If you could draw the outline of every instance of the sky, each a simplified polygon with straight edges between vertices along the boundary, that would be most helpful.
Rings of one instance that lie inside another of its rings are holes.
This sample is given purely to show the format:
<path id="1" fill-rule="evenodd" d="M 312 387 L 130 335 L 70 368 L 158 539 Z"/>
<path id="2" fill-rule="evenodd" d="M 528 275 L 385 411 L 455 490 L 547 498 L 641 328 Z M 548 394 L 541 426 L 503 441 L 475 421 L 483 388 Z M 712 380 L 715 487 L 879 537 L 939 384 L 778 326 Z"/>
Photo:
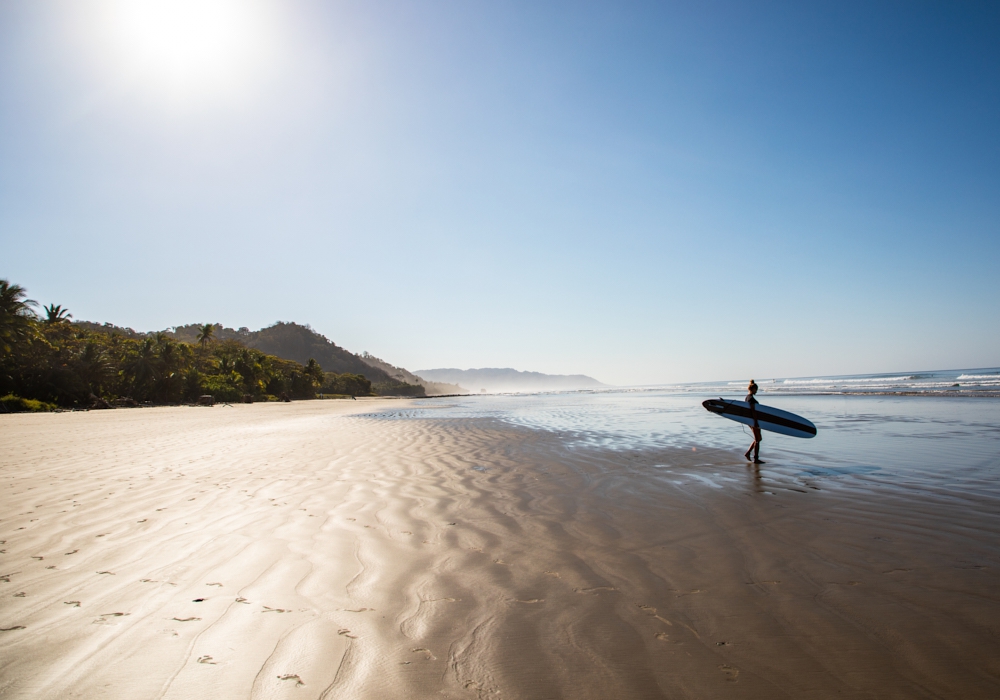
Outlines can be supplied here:
<path id="1" fill-rule="evenodd" d="M 367 351 L 406 369 L 496 367 L 591 376 L 616 385 L 999 366 L 1000 338 L 1000 4 L 967 2 L 553 2 L 235 0 L 7 0 L 0 4 L 0 276 L 23 286 L 40 304 L 61 303 L 77 318 L 149 330 L 205 321 L 259 329 L 280 320 L 306 324 L 352 352 Z"/>

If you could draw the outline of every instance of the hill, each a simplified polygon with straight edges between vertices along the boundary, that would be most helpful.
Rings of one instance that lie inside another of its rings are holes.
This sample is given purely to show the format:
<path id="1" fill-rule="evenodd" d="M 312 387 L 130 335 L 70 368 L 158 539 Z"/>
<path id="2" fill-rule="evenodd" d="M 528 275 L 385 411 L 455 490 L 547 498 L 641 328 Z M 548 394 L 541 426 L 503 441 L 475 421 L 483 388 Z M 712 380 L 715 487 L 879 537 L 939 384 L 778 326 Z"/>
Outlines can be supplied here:
<path id="1" fill-rule="evenodd" d="M 585 375 L 550 375 L 537 372 L 520 371 L 510 368 L 488 368 L 463 370 L 451 368 L 419 370 L 414 374 L 427 381 L 460 384 L 476 393 L 483 390 L 490 392 L 524 392 L 569 390 L 598 388 L 606 386 L 597 380 Z"/>
<path id="2" fill-rule="evenodd" d="M 361 374 L 374 383 L 393 380 L 389 374 L 365 363 L 361 358 L 336 344 L 308 327 L 294 323 L 280 322 L 254 332 L 244 328 L 237 330 L 216 326 L 215 337 L 221 340 L 234 339 L 250 347 L 272 355 L 304 364 L 313 359 L 328 372 Z M 196 342 L 198 326 L 189 325 L 175 328 L 171 335 L 187 342 Z"/>
<path id="3" fill-rule="evenodd" d="M 237 330 L 216 325 L 214 337 L 223 340 L 236 340 L 250 347 L 275 356 L 305 364 L 309 359 L 313 359 L 327 372 L 359 374 L 371 381 L 376 391 L 381 394 L 432 395 L 463 393 L 462 387 L 423 380 L 406 370 L 366 353 L 358 355 L 338 346 L 327 338 L 306 326 L 294 323 L 279 322 L 271 326 L 254 332 L 244 327 Z M 200 328 L 197 324 L 176 327 L 170 334 L 175 338 L 189 342 L 196 342 Z"/>
<path id="4" fill-rule="evenodd" d="M 418 376 L 402 368 L 397 367 L 366 352 L 362 352 L 358 357 L 371 366 L 384 371 L 396 380 L 412 384 L 418 384 L 424 386 L 428 395 L 435 395 L 468 393 L 468 391 L 457 384 L 429 381 Z"/>
<path id="5" fill-rule="evenodd" d="M 461 388 L 422 380 L 407 371 L 370 356 L 364 358 L 340 347 L 309 327 L 294 323 L 279 322 L 269 327 L 252 332 L 246 327 L 235 329 L 216 324 L 212 325 L 213 342 L 236 343 L 272 356 L 305 365 L 314 359 L 327 374 L 348 375 L 360 375 L 369 381 L 374 392 L 380 395 L 422 396 L 428 394 L 461 393 Z M 198 345 L 202 324 L 188 324 L 160 332 L 141 332 L 107 323 L 103 324 L 85 321 L 73 321 L 73 326 L 87 331 L 118 335 L 130 339 L 155 338 L 158 334 L 183 343 Z"/>

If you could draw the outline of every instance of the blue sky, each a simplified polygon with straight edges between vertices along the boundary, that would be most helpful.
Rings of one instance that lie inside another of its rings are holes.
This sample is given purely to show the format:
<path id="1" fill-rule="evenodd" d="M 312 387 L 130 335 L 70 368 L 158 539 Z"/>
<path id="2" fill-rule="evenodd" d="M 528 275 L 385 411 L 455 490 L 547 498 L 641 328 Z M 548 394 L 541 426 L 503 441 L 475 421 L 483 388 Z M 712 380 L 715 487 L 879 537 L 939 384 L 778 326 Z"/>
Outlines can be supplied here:
<path id="1" fill-rule="evenodd" d="M 141 0 L 147 14 L 133 18 L 121 0 L 10 0 L 0 10 L 0 275 L 26 286 L 34 299 L 66 305 L 76 317 L 152 330 L 194 321 L 257 328 L 281 319 L 306 323 L 352 351 L 367 350 L 405 368 L 506 366 L 555 373 L 584 373 L 617 384 L 1000 366 L 1000 6 L 988 3 L 530 3 L 206 0 L 207 16 L 182 0 L 174 17 L 159 0 Z"/>

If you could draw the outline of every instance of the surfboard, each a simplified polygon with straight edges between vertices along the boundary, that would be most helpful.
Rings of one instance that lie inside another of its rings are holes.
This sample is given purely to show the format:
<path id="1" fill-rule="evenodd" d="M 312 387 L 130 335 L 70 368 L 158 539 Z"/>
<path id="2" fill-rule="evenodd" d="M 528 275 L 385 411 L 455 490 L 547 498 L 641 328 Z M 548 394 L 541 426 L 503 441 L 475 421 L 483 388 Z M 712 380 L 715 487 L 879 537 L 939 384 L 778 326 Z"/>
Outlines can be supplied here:
<path id="1" fill-rule="evenodd" d="M 757 420 L 761 429 L 785 435 L 802 438 L 813 438 L 816 434 L 817 430 L 814 424 L 808 420 L 795 414 L 770 407 L 757 403 L 756 408 Z M 705 400 L 702 405 L 709 411 L 723 417 L 749 426 L 753 425 L 754 420 L 751 413 L 750 404 L 744 401 L 720 399 Z"/>

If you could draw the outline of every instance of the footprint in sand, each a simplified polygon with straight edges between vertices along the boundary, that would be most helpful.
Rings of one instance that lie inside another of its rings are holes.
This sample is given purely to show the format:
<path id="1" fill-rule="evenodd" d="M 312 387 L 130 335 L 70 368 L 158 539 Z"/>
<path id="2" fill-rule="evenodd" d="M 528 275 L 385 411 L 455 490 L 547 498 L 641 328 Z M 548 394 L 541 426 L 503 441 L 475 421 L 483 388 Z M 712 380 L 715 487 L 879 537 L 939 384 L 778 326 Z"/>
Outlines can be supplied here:
<path id="1" fill-rule="evenodd" d="M 100 571 L 96 572 L 99 575 L 117 575 L 112 572 L 108 571 Z"/>
<path id="2" fill-rule="evenodd" d="M 351 630 L 346 628 L 342 628 L 338 630 L 338 634 L 346 637 L 352 639 L 357 639 L 357 636 L 351 634 Z"/>
<path id="3" fill-rule="evenodd" d="M 26 626 L 17 625 L 7 628 L 0 628 L 0 632 L 6 632 L 26 629 Z"/>
<path id="4" fill-rule="evenodd" d="M 80 606 L 81 608 L 81 602 L 79 601 L 64 601 L 64 604 L 79 608 Z"/>
<path id="5" fill-rule="evenodd" d="M 197 663 L 215 665 L 218 663 L 213 660 L 213 658 L 211 655 L 205 655 L 197 658 Z"/>
<path id="6" fill-rule="evenodd" d="M 212 583 L 208 583 L 205 585 L 210 586 L 219 587 L 223 587 L 223 583 L 213 582 Z"/>
<path id="7" fill-rule="evenodd" d="M 53 565 L 54 566 L 50 566 L 44 567 L 49 570 L 56 569 L 57 567 Z"/>
<path id="8" fill-rule="evenodd" d="M 26 593 L 24 592 L 21 592 L 14 594 L 13 597 L 17 597 L 21 598 L 26 597 Z"/>
<path id="9" fill-rule="evenodd" d="M 285 675 L 277 676 L 277 678 L 282 681 L 293 680 L 297 681 L 295 682 L 296 687 L 301 686 L 305 686 L 305 683 L 301 679 L 299 675 L 295 674 L 285 674 Z"/>
<path id="10" fill-rule="evenodd" d="M 739 674 L 739 670 L 727 665 L 720 665 L 719 668 L 724 675 L 727 682 L 736 682 Z"/>
<path id="11" fill-rule="evenodd" d="M 575 592 L 583 594 L 594 594 L 598 593 L 602 591 L 616 591 L 617 588 L 610 586 L 596 586 L 598 587 L 582 588 L 574 588 Z"/>
<path id="12" fill-rule="evenodd" d="M 654 634 L 654 638 L 661 641 L 669 641 L 669 636 L 667 633 L 663 632 L 659 632 Z"/>
<path id="13" fill-rule="evenodd" d="M 436 658 L 429 649 L 423 648 L 413 648 L 410 652 L 417 653 L 422 653 L 426 660 L 436 660 Z M 409 663 L 408 661 L 404 663 Z"/>
<path id="14" fill-rule="evenodd" d="M 70 552 L 66 552 L 65 555 L 71 555 L 76 553 L 80 551 L 77 549 Z"/>
<path id="15" fill-rule="evenodd" d="M 200 621 L 201 619 L 202 618 L 196 617 L 181 618 L 173 617 L 172 620 L 176 621 L 181 622 Z"/>
<path id="16" fill-rule="evenodd" d="M 31 558 L 35 559 L 40 561 L 44 559 L 44 557 L 40 556 L 32 556 Z"/>
<path id="17" fill-rule="evenodd" d="M 284 609 L 278 608 L 273 608 L 266 606 L 261 606 L 264 607 L 263 613 L 270 612 L 284 613 L 291 612 L 291 610 Z"/>
<path id="18" fill-rule="evenodd" d="M 115 612 L 113 613 L 103 614 L 97 619 L 92 624 L 111 624 L 108 618 L 117 618 L 131 615 L 128 613 Z"/>
<path id="19" fill-rule="evenodd" d="M 682 597 L 687 595 L 691 595 L 700 593 L 703 591 L 700 589 L 692 589 L 685 592 L 681 592 L 677 593 L 676 597 Z"/>

